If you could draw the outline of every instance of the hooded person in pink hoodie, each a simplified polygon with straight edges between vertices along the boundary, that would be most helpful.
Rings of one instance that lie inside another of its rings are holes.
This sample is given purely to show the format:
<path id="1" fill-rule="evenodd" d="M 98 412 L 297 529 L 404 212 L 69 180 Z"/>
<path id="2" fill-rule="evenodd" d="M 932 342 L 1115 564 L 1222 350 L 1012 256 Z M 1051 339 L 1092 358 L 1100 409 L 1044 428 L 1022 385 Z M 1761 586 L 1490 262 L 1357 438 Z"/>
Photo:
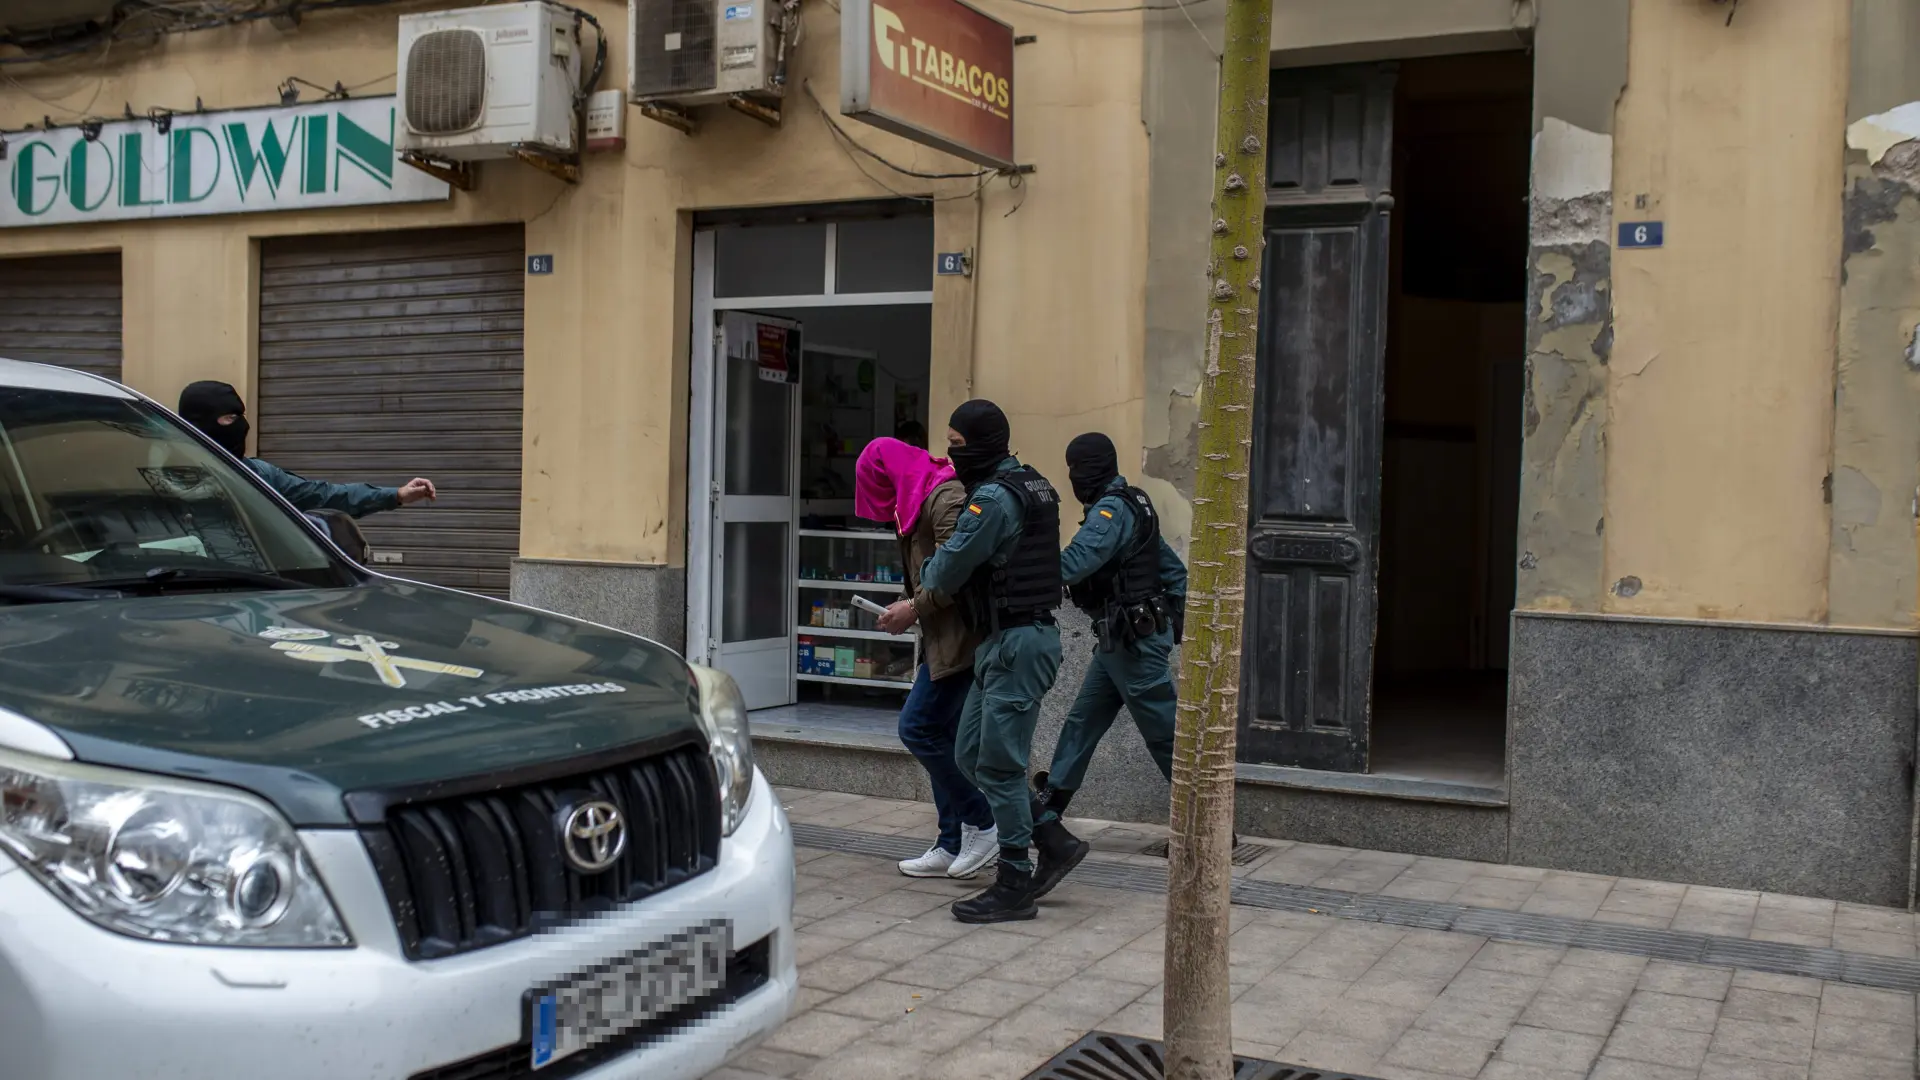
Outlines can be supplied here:
<path id="1" fill-rule="evenodd" d="M 867 444 L 855 466 L 855 504 L 859 517 L 889 524 L 899 537 L 907 579 L 906 594 L 879 620 L 881 629 L 900 635 L 919 625 L 923 661 L 900 717 L 900 739 L 928 773 L 938 814 L 940 837 L 924 855 L 898 863 L 907 876 L 970 878 L 996 861 L 999 840 L 991 811 L 982 793 L 961 773 L 954 756 L 956 732 L 972 678 L 973 655 L 980 639 L 968 628 L 950 596 L 921 589 L 920 568 L 951 535 L 966 503 L 966 492 L 949 463 L 895 438 L 878 438 Z"/>

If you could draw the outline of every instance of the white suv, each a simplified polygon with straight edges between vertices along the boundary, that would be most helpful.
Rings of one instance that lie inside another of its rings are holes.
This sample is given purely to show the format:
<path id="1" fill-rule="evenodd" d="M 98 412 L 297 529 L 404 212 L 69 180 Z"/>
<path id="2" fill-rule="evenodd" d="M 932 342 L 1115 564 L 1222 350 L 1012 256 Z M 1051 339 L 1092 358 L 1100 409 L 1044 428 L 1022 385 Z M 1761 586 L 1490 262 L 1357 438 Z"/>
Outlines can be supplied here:
<path id="1" fill-rule="evenodd" d="M 0 360 L 0 1078 L 7 1080 L 204 1080 L 242 1072 L 286 1080 L 491 1080 L 508 1077 L 673 1080 L 703 1076 L 781 1025 L 795 997 L 793 846 L 783 809 L 754 765 L 743 703 L 731 680 L 651 642 L 565 617 L 368 572 L 235 460 L 138 393 L 85 374 Z"/>

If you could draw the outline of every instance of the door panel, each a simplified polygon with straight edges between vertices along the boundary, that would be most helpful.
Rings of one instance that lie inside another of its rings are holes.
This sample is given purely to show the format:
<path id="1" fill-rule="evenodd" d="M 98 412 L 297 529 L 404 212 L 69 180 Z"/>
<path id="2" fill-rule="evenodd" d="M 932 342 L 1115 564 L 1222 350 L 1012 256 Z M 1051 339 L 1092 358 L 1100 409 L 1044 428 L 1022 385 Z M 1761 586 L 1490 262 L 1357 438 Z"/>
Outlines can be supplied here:
<path id="1" fill-rule="evenodd" d="M 1376 622 L 1385 302 L 1393 73 L 1390 65 L 1275 72 L 1272 99 L 1271 162 L 1257 383 L 1248 563 L 1247 657 L 1243 670 L 1242 761 L 1338 771 L 1366 770 L 1372 658 Z"/>
<path id="2" fill-rule="evenodd" d="M 711 663 L 735 677 L 750 710 L 790 704 L 794 699 L 793 641 L 796 623 L 792 608 L 796 577 L 796 509 L 799 325 L 785 320 L 728 311 L 719 317 L 716 338 L 714 471 L 720 480 L 714 501 L 713 608 L 709 625 L 720 630 Z"/>

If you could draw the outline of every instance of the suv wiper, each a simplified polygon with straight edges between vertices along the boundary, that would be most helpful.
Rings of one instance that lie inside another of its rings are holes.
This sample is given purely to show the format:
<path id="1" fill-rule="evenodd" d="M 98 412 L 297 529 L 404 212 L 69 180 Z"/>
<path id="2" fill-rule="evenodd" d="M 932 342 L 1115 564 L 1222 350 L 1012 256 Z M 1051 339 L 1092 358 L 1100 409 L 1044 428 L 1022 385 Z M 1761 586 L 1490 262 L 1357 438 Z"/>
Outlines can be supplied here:
<path id="1" fill-rule="evenodd" d="M 92 585 L 60 585 L 0 584 L 0 603 L 17 604 L 49 603 L 97 600 L 102 598 L 102 590 Z"/>
<path id="2" fill-rule="evenodd" d="M 109 578 L 54 584 L 0 584 L 0 605 L 83 601 L 122 597 L 140 591 L 164 590 L 169 584 L 230 584 L 270 590 L 290 590 L 311 588 L 307 584 L 278 575 L 228 568 L 163 567 L 150 570 L 140 577 Z"/>
<path id="3" fill-rule="evenodd" d="M 204 567 L 157 567 L 136 578 L 108 578 L 86 583 L 89 588 L 131 590 L 180 584 L 241 585 L 270 590 L 289 590 L 311 588 L 306 584 L 280 575 L 228 568 Z"/>

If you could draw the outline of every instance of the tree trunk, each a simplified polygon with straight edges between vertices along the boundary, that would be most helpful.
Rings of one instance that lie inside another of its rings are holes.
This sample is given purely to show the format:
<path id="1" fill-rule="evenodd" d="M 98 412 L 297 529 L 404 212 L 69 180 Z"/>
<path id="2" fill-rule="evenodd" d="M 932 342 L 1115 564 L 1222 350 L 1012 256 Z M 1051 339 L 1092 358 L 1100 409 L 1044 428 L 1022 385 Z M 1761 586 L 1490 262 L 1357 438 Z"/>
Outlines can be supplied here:
<path id="1" fill-rule="evenodd" d="M 1174 759 L 1163 1016 L 1168 1080 L 1229 1080 L 1233 1073 L 1229 978 L 1231 854 L 1245 579 L 1245 546 L 1252 453 L 1252 422 L 1265 199 L 1272 0 L 1228 0 L 1219 92 L 1204 371 L 1200 387 L 1198 456 L 1189 559 L 1190 571 Z"/>

